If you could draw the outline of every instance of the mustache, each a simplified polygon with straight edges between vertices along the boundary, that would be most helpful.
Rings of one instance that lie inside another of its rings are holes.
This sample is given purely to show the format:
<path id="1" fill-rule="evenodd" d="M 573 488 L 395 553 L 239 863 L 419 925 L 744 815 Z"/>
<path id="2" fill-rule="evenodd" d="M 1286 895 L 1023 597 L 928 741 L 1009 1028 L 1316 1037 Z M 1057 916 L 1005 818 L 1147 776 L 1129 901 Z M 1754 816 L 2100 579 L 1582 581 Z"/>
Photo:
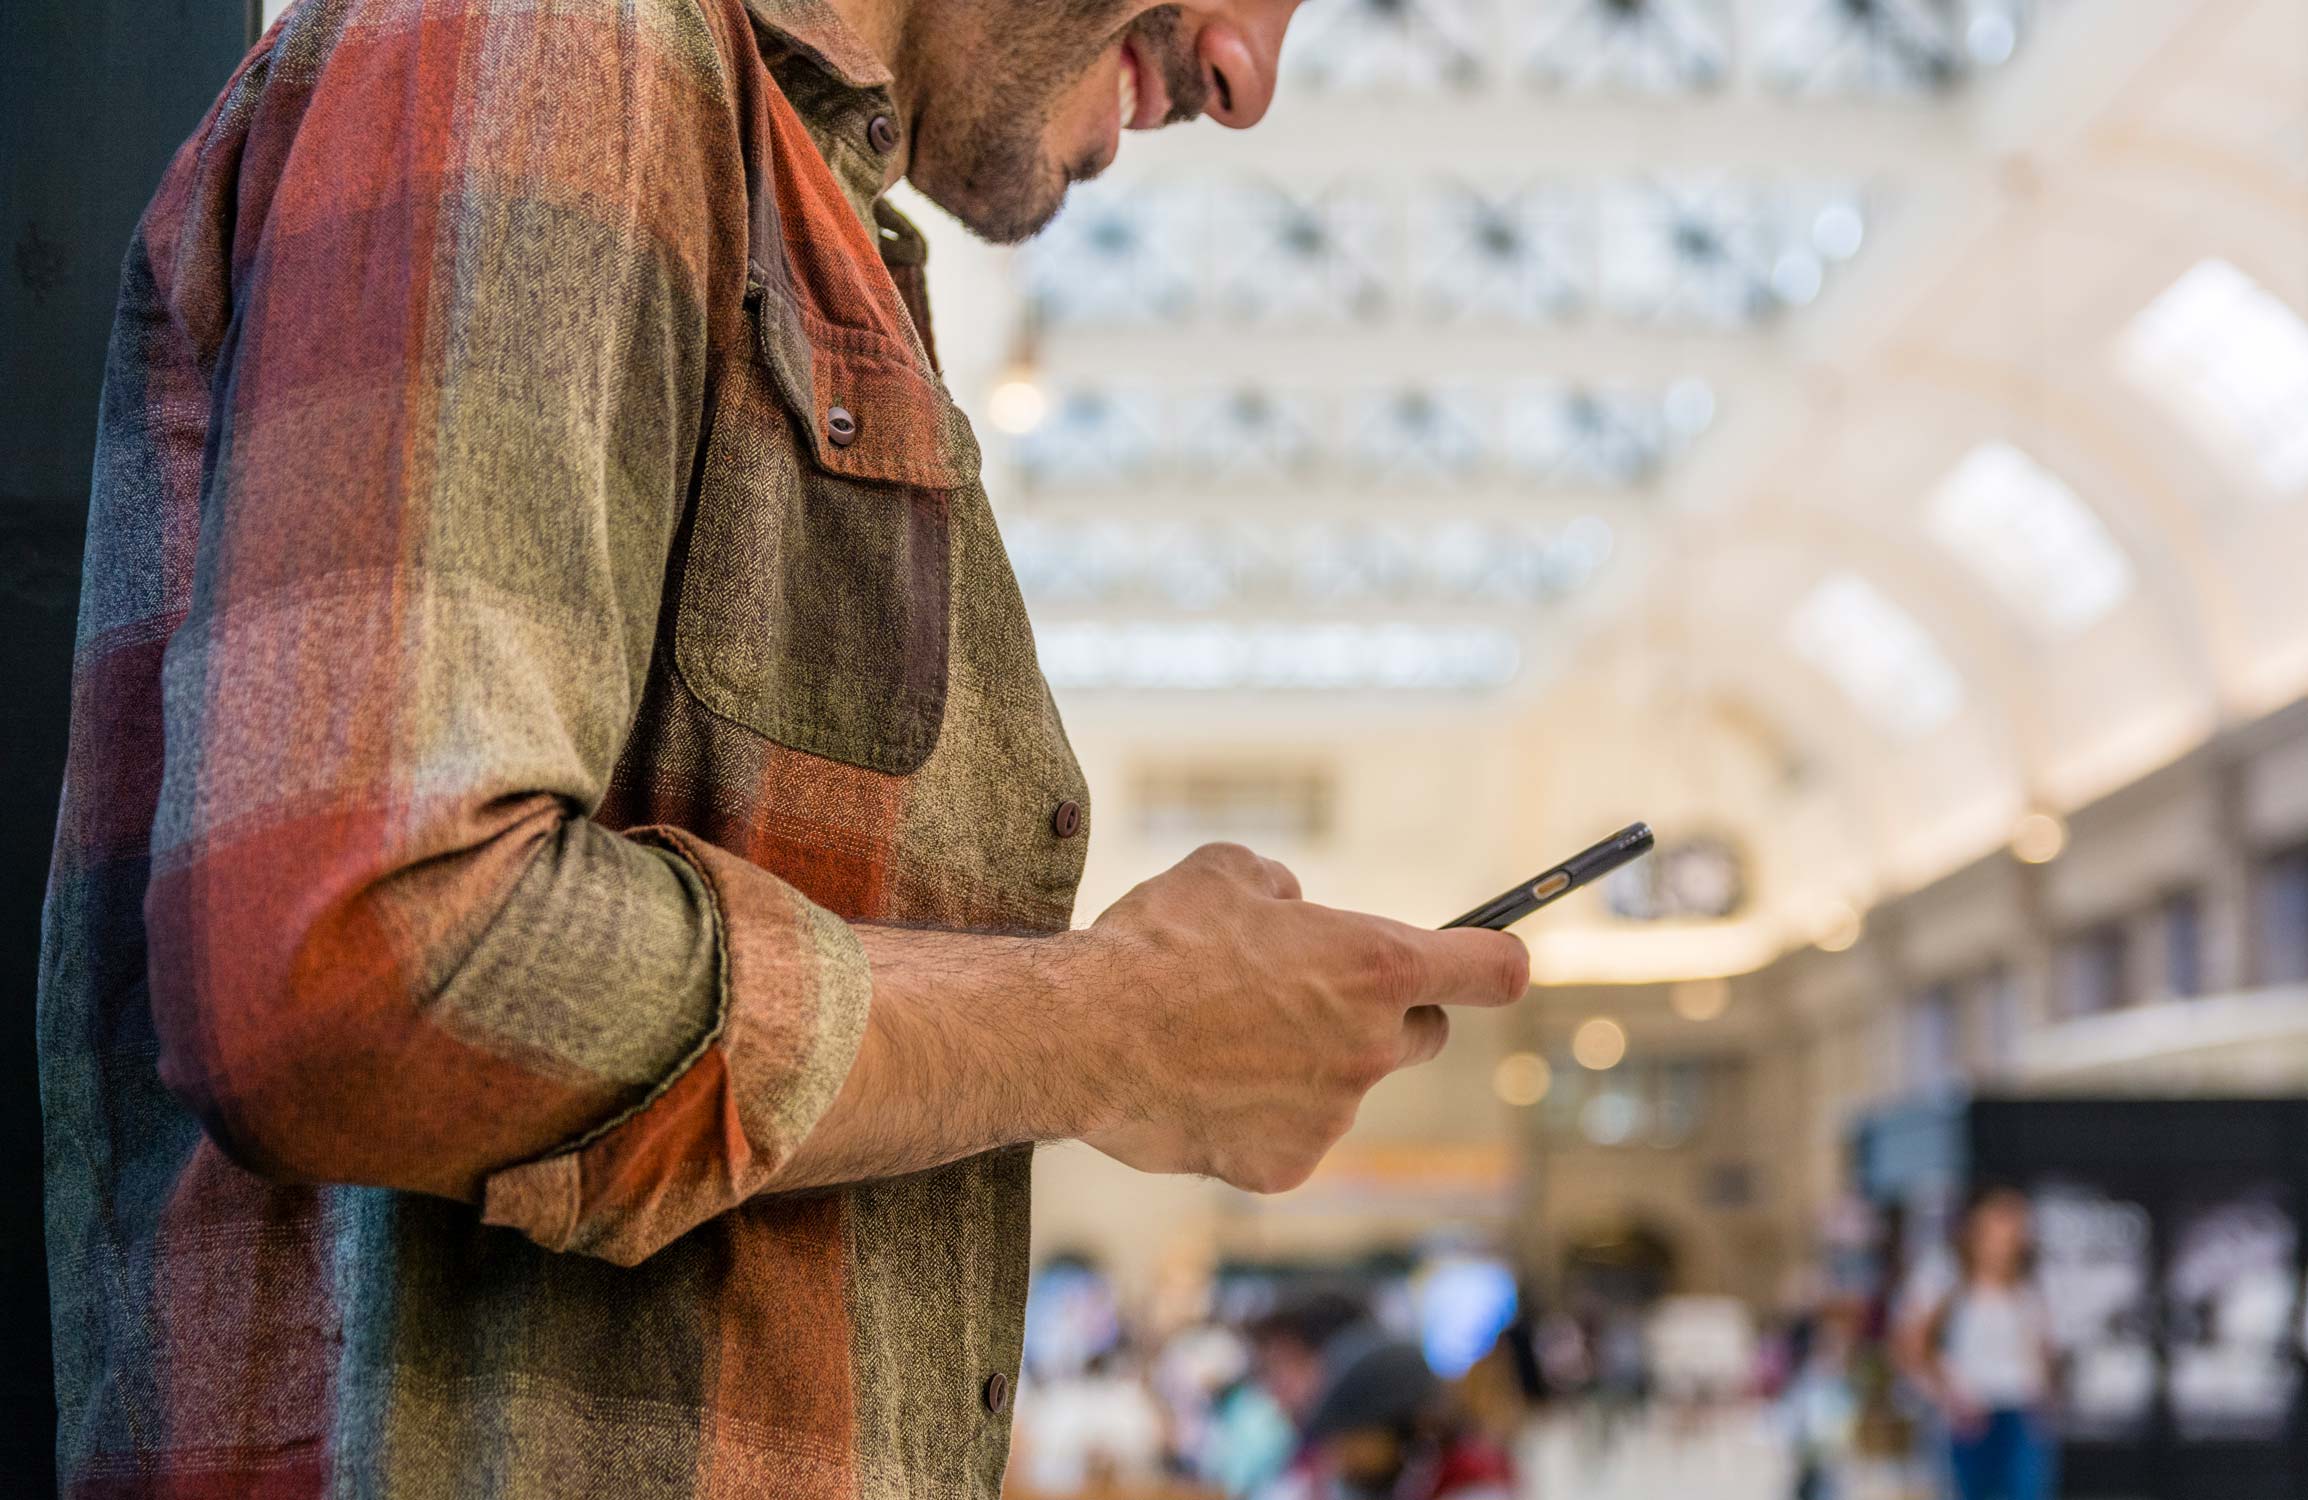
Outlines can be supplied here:
<path id="1" fill-rule="evenodd" d="M 1161 77 L 1171 106 L 1163 124 L 1188 123 L 1207 112 L 1213 87 L 1197 56 L 1179 8 L 1166 5 L 1143 13 L 1126 31 L 1141 56 Z"/>

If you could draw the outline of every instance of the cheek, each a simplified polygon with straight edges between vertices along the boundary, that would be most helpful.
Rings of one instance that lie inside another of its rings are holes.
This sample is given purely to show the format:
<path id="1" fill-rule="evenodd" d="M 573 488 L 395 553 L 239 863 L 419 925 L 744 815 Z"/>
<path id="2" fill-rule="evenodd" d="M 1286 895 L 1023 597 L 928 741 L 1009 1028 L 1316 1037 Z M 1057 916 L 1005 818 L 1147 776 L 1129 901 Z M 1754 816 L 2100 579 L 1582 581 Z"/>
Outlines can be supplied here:
<path id="1" fill-rule="evenodd" d="M 1113 128 L 1118 108 L 1117 91 L 1121 60 L 1117 52 L 1103 56 L 1051 100 L 1048 131 L 1054 142 L 1077 145 L 1092 142 Z"/>

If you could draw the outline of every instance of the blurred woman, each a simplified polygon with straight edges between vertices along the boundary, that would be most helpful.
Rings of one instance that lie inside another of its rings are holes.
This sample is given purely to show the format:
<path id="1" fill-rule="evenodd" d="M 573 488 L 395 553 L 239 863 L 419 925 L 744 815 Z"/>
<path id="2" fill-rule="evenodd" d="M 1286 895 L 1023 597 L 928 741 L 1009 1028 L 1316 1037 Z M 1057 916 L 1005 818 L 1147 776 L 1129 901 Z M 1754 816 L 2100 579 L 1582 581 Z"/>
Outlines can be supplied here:
<path id="1" fill-rule="evenodd" d="M 1902 1368 L 1927 1396 L 1943 1420 L 1950 1476 L 1959 1500 L 2049 1500 L 2056 1490 L 2056 1446 L 2049 1419 L 2053 1358 L 2047 1306 L 2034 1280 L 2034 1252 L 2030 1205 L 2017 1189 L 1996 1186 L 1977 1193 L 1958 1224 L 1951 1255 L 1922 1266 L 1901 1301 L 1896 1338 Z"/>

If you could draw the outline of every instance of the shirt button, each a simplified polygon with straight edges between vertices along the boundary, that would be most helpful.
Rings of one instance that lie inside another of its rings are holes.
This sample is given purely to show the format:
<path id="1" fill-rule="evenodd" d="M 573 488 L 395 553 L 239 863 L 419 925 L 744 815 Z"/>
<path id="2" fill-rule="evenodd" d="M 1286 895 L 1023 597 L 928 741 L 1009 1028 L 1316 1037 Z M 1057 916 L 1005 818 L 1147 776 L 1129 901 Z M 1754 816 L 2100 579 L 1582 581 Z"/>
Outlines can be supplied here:
<path id="1" fill-rule="evenodd" d="M 1051 829 L 1059 839 L 1072 839 L 1081 827 L 1082 814 L 1078 803 L 1068 800 L 1060 803 L 1051 816 Z"/>
<path id="2" fill-rule="evenodd" d="M 829 410 L 826 420 L 826 433 L 833 445 L 839 448 L 845 448 L 851 445 L 858 435 L 859 425 L 855 416 L 846 408 L 835 406 Z"/>
<path id="3" fill-rule="evenodd" d="M 1007 1410 L 1010 1398 L 1010 1381 L 1004 1372 L 996 1371 L 988 1376 L 983 1386 L 982 1397 L 985 1408 L 994 1415 L 1001 1415 Z"/>
<path id="4" fill-rule="evenodd" d="M 887 115 L 876 114 L 868 123 L 866 133 L 869 144 L 878 153 L 886 155 L 896 148 L 899 138 L 895 125 Z"/>

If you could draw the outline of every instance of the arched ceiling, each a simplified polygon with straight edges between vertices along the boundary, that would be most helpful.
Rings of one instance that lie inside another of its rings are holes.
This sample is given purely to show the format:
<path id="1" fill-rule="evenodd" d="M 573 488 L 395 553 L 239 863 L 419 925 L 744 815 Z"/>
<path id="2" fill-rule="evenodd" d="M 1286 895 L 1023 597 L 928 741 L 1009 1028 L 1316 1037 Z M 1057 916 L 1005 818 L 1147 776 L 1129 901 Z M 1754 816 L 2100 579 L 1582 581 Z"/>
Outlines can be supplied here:
<path id="1" fill-rule="evenodd" d="M 2308 690 L 2308 215 L 2308 9 L 2294 0 L 1883 0 L 1869 7 L 1801 0 L 1330 0 L 1302 14 L 1296 71 L 1267 124 L 1244 138 L 1202 127 L 1137 140 L 1042 245 L 1014 257 L 940 235 L 939 293 L 953 386 L 981 415 L 998 386 L 1024 380 L 1053 404 L 1036 431 L 991 445 L 993 485 L 1046 640 L 1070 631 L 1052 675 L 1071 714 L 1159 729 L 1188 711 L 1269 726 L 1325 694 L 1353 693 L 1367 734 L 1384 734 L 1389 696 L 1488 700 L 1575 788 L 1737 838 L 1749 853 L 1763 952 L 1996 848 L 2028 809 L 2069 810 Z M 1287 687 L 1243 664 L 1308 646 L 1281 627 L 1330 630 L 1331 676 Z M 1193 671 L 1129 675 L 1184 652 Z"/>

